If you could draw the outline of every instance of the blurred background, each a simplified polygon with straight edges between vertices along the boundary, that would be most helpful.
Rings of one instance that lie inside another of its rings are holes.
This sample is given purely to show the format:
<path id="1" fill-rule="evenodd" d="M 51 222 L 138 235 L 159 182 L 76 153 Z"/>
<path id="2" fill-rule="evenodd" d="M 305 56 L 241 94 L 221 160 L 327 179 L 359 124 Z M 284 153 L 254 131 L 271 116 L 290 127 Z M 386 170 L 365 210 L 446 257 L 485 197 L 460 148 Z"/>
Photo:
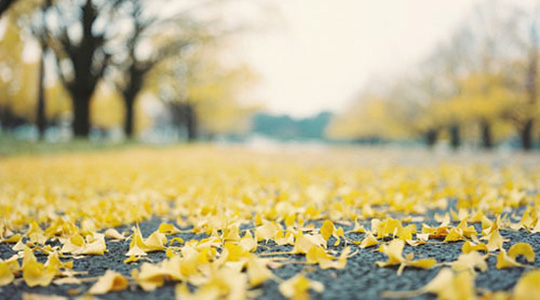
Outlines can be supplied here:
<path id="1" fill-rule="evenodd" d="M 335 0 L 15 0 L 0 0 L 0 149 L 40 144 L 65 146 L 73 143 L 114 144 L 136 143 L 165 144 L 198 142 L 241 143 L 260 145 L 301 144 L 352 144 L 449 149 L 540 149 L 540 78 L 539 74 L 540 18 L 540 1 L 460 0 L 446 2 L 427 0 Z"/>

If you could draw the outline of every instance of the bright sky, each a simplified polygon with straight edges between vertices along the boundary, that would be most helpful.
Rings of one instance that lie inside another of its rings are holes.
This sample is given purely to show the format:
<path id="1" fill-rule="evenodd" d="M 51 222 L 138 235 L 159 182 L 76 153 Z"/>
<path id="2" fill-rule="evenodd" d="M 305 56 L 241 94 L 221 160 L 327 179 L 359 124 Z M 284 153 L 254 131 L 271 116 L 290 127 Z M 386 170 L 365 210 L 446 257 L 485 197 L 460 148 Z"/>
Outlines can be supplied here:
<path id="1" fill-rule="evenodd" d="M 292 114 L 298 118 L 325 110 L 335 111 L 343 108 L 372 76 L 381 77 L 405 70 L 427 55 L 439 41 L 445 40 L 478 0 L 461 0 L 445 1 L 423 0 L 273 0 L 280 9 L 284 25 L 277 28 L 245 37 L 237 47 L 238 55 L 254 67 L 261 76 L 259 84 L 251 93 L 250 98 L 259 100 L 271 112 Z"/>

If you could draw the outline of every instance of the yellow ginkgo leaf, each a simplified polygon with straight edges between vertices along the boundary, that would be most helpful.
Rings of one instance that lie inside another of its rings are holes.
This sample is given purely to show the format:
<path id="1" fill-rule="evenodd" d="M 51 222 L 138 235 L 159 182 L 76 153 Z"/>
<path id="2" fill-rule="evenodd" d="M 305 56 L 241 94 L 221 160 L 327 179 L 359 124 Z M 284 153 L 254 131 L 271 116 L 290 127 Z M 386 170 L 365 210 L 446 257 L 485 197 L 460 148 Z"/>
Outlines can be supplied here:
<path id="1" fill-rule="evenodd" d="M 418 268 L 428 269 L 434 267 L 437 262 L 435 259 L 431 258 L 424 258 L 426 259 L 421 259 L 413 261 L 407 261 L 405 265 L 410 266 Z"/>
<path id="2" fill-rule="evenodd" d="M 493 230 L 488 236 L 488 242 L 486 246 L 490 252 L 500 249 L 502 249 L 504 240 L 503 239 L 498 230 Z"/>
<path id="3" fill-rule="evenodd" d="M 4 286 L 9 284 L 13 281 L 15 277 L 12 272 L 8 264 L 3 261 L 0 261 L 0 286 Z"/>
<path id="4" fill-rule="evenodd" d="M 347 259 L 349 254 L 350 254 L 350 247 L 345 247 L 340 255 L 337 259 L 331 258 L 333 259 L 326 259 L 319 261 L 319 265 L 321 269 L 331 269 L 329 268 L 336 269 L 344 269 L 346 266 Z"/>
<path id="5" fill-rule="evenodd" d="M 22 237 L 12 248 L 13 251 L 17 252 L 23 250 L 26 246 L 25 242 L 24 244 Z"/>
<path id="6" fill-rule="evenodd" d="M 463 272 L 455 273 L 449 269 L 442 269 L 427 285 L 420 289 L 409 291 L 383 291 L 381 294 L 382 297 L 391 298 L 406 298 L 415 297 L 425 293 L 428 293 L 437 295 L 437 299 L 457 300 L 476 299 L 476 293 L 474 285 L 474 276 L 469 272 Z"/>
<path id="7" fill-rule="evenodd" d="M 338 246 L 341 242 L 342 239 L 346 241 L 346 236 L 345 238 L 344 232 L 342 227 L 338 227 L 338 228 L 334 230 L 333 235 L 336 239 L 335 243 L 334 241 L 334 246 Z"/>
<path id="8" fill-rule="evenodd" d="M 479 269 L 482 272 L 486 271 L 488 266 L 485 260 L 487 256 L 482 256 L 479 252 L 471 251 L 471 252 L 460 255 L 457 260 L 452 263 L 452 269 L 457 272 L 468 271 L 472 273 L 472 274 L 476 274 L 475 269 Z"/>
<path id="9" fill-rule="evenodd" d="M 158 232 L 161 233 L 168 235 L 171 235 L 176 234 L 182 232 L 172 224 L 162 223 L 161 223 L 159 227 L 158 228 Z"/>
<path id="10" fill-rule="evenodd" d="M 487 244 L 481 243 L 475 244 L 471 243 L 473 242 L 467 241 L 463 244 L 462 248 L 462 252 L 465 254 L 466 254 L 473 251 L 483 251 L 487 252 L 489 251 L 486 245 Z"/>
<path id="11" fill-rule="evenodd" d="M 520 300 L 538 300 L 540 293 L 540 270 L 534 270 L 526 273 L 519 279 L 513 291 L 513 299 Z"/>
<path id="12" fill-rule="evenodd" d="M 107 270 L 104 275 L 100 277 L 96 283 L 87 291 L 91 294 L 103 294 L 107 293 L 111 291 L 120 291 L 125 289 L 128 285 L 127 279 L 120 274 L 111 270 Z"/>
<path id="13" fill-rule="evenodd" d="M 249 281 L 249 285 L 253 287 L 261 284 L 270 279 L 274 278 L 273 274 L 267 267 L 267 260 L 256 258 L 255 256 L 251 256 L 247 262 L 247 273 Z"/>
<path id="14" fill-rule="evenodd" d="M 201 290 L 212 289 L 218 289 L 221 299 L 247 299 L 247 294 L 248 284 L 247 275 L 234 268 L 223 267 L 216 271 L 212 273 L 208 280 L 200 287 Z"/>
<path id="15" fill-rule="evenodd" d="M 62 253 L 73 253 L 77 251 L 83 247 L 85 243 L 84 239 L 80 234 L 76 233 L 67 239 L 64 244 L 61 250 Z"/>
<path id="16" fill-rule="evenodd" d="M 406 226 L 400 226 L 402 227 L 398 228 L 397 234 L 398 238 L 405 241 L 408 240 L 412 240 L 413 236 L 413 234 L 417 232 L 416 226 L 414 224 L 410 224 Z"/>
<path id="17" fill-rule="evenodd" d="M 338 259 L 326 253 L 326 251 L 321 247 L 313 247 L 306 253 L 306 262 L 314 264 L 319 264 L 321 269 L 327 269 L 331 268 L 336 269 L 341 269 L 345 268 L 346 264 L 346 259 L 350 252 L 350 247 L 345 247 Z"/>
<path id="18" fill-rule="evenodd" d="M 107 250 L 105 240 L 103 234 L 98 234 L 93 241 L 87 243 L 82 236 L 78 234 L 73 234 L 70 238 L 66 240 L 61 250 L 62 253 L 69 253 L 77 255 L 85 254 L 83 255 L 103 255 Z"/>
<path id="19" fill-rule="evenodd" d="M 510 247 L 508 251 L 508 256 L 509 256 L 515 260 L 518 255 L 523 255 L 526 259 L 530 263 L 534 262 L 535 258 L 535 253 L 531 245 L 527 243 L 517 243 Z"/>
<path id="20" fill-rule="evenodd" d="M 171 245 L 175 242 L 180 243 L 178 244 L 183 244 L 184 242 L 184 240 L 183 239 L 179 237 L 176 237 L 174 238 L 169 241 L 169 245 Z"/>
<path id="21" fill-rule="evenodd" d="M 117 230 L 113 228 L 110 228 L 106 230 L 104 234 L 105 234 L 105 236 L 110 238 L 118 240 L 123 240 L 127 238 L 122 234 L 120 234 Z"/>
<path id="22" fill-rule="evenodd" d="M 364 226 L 360 225 L 358 221 L 358 218 L 355 218 L 354 224 L 354 228 L 349 232 L 362 233 L 366 233 L 366 228 L 365 230 Z"/>
<path id="23" fill-rule="evenodd" d="M 515 259 L 509 256 L 505 250 L 501 248 L 499 253 L 497 257 L 497 261 L 496 268 L 499 269 L 513 267 L 521 267 L 524 265 L 522 265 L 516 261 L 515 260 Z"/>
<path id="24" fill-rule="evenodd" d="M 278 245 L 284 245 L 288 244 L 290 245 L 294 245 L 295 241 L 294 235 L 289 231 L 280 230 L 276 235 L 274 239 L 275 243 Z"/>
<path id="25" fill-rule="evenodd" d="M 333 235 L 335 228 L 334 224 L 333 222 L 329 220 L 325 220 L 322 225 L 320 229 L 320 231 L 321 235 L 325 241 L 329 241 L 327 240 Z"/>
<path id="26" fill-rule="evenodd" d="M 296 216 L 295 214 L 291 214 L 285 218 L 285 220 L 284 222 L 286 226 L 286 228 L 290 228 L 294 226 L 295 224 Z"/>
<path id="27" fill-rule="evenodd" d="M 255 231 L 255 235 L 258 241 L 264 240 L 267 241 L 273 239 L 276 235 L 281 229 L 275 223 L 271 222 L 266 222 L 266 223 L 260 226 L 256 227 Z"/>
<path id="28" fill-rule="evenodd" d="M 460 241 L 464 239 L 465 238 L 461 229 L 457 228 L 453 227 L 455 228 L 451 228 L 447 235 L 443 241 L 444 242 L 451 242 Z"/>
<path id="29" fill-rule="evenodd" d="M 223 248 L 227 250 L 228 255 L 226 260 L 229 261 L 235 261 L 244 260 L 252 256 L 251 255 L 247 250 L 246 250 L 242 247 L 232 242 L 226 242 L 223 246 Z"/>
<path id="30" fill-rule="evenodd" d="M 147 254 L 147 253 L 136 245 L 130 247 L 129 251 L 124 255 L 131 257 L 132 256 L 146 256 Z"/>
<path id="31" fill-rule="evenodd" d="M 139 229 L 135 228 L 130 245 L 129 251 L 124 255 L 129 256 L 145 256 L 147 252 L 149 252 L 165 250 L 165 245 L 167 241 L 165 234 L 156 231 L 151 234 L 147 239 L 143 239 L 142 235 Z"/>
<path id="32" fill-rule="evenodd" d="M 389 260 L 386 262 L 376 262 L 377 266 L 383 267 L 400 264 L 406 260 L 402 256 L 402 252 L 406 243 L 402 240 L 395 239 L 397 240 L 393 240 L 388 244 L 384 244 L 380 246 L 379 251 L 387 255 Z"/>
<path id="33" fill-rule="evenodd" d="M 54 271 L 58 274 L 60 273 L 60 269 L 72 269 L 73 267 L 73 261 L 63 262 L 59 259 L 58 255 L 55 251 L 49 255 L 46 263 L 45 264 L 45 268 L 46 266 L 49 270 Z"/>
<path id="34" fill-rule="evenodd" d="M 22 300 L 68 300 L 68 298 L 66 297 L 55 295 L 41 294 L 27 293 L 23 293 L 22 298 Z"/>
<path id="35" fill-rule="evenodd" d="M 129 264 L 127 263 L 135 262 L 140 260 L 141 256 L 139 256 L 131 255 L 130 257 L 124 260 L 124 263 Z"/>
<path id="36" fill-rule="evenodd" d="M 151 251 L 155 251 L 164 250 L 166 246 L 163 246 L 167 243 L 167 239 L 166 236 L 162 233 L 157 232 L 153 232 L 148 238 L 144 240 L 144 243 L 146 247 L 147 248 L 142 250 Z"/>
<path id="37" fill-rule="evenodd" d="M 298 254 L 305 254 L 313 247 L 321 246 L 326 248 L 326 242 L 323 237 L 319 234 L 303 234 L 300 230 L 296 236 L 294 247 L 291 253 Z"/>
<path id="38" fill-rule="evenodd" d="M 400 276 L 406 266 L 410 266 L 420 268 L 432 268 L 436 264 L 436 260 L 432 258 L 429 258 L 417 260 L 413 260 L 415 254 L 410 253 L 404 258 L 402 254 L 405 244 L 404 240 L 396 239 L 387 244 L 381 245 L 379 251 L 387 255 L 389 260 L 386 262 L 379 262 L 381 261 L 374 262 L 380 267 L 385 267 L 395 265 L 400 265 L 397 272 L 397 275 Z"/>
<path id="39" fill-rule="evenodd" d="M 77 250 L 72 252 L 74 254 L 97 255 L 102 255 L 107 251 L 106 244 L 104 238 L 104 236 L 102 236 L 90 243 L 85 244 L 84 246 Z"/>
<path id="40" fill-rule="evenodd" d="M 257 250 L 257 245 L 258 245 L 256 240 L 252 235 L 250 231 L 248 230 L 244 236 L 244 237 L 241 238 L 238 244 L 245 250 L 249 252 L 253 252 Z"/>
<path id="41" fill-rule="evenodd" d="M 451 289 L 448 288 L 442 291 L 442 293 L 438 295 L 440 299 L 477 299 L 476 295 L 475 284 L 474 276 L 469 272 L 458 272 L 455 276 L 452 284 Z M 455 298 L 449 298 L 453 296 Z"/>
<path id="42" fill-rule="evenodd" d="M 397 235 L 400 230 L 402 227 L 402 225 L 400 221 L 396 219 L 390 218 L 387 219 L 379 223 L 377 227 L 377 238 L 379 239 L 383 238 L 387 236 L 392 236 Z"/>
<path id="43" fill-rule="evenodd" d="M 183 283 L 177 285 L 175 289 L 175 296 L 176 300 L 214 300 L 220 298 L 220 292 L 219 288 L 215 287 L 211 287 L 201 288 L 198 289 L 192 293 L 188 288 L 187 284 Z"/>
<path id="44" fill-rule="evenodd" d="M 29 287 L 40 286 L 48 286 L 51 282 L 55 276 L 56 271 L 47 269 L 43 264 L 36 261 L 28 261 L 22 269 L 23 271 L 23 276 L 24 280 Z"/>
<path id="45" fill-rule="evenodd" d="M 290 279 L 283 282 L 279 286 L 279 290 L 283 295 L 289 299 L 298 300 L 309 299 L 309 290 L 314 290 L 315 292 L 322 293 L 324 290 L 324 285 L 317 281 L 310 280 L 302 274 L 298 274 Z"/>
<path id="46" fill-rule="evenodd" d="M 436 276 L 436 277 L 429 282 L 423 289 L 425 292 L 439 295 L 439 296 L 447 294 L 452 293 L 453 285 L 455 277 L 454 273 L 449 269 L 442 269 Z M 447 298 L 450 299 L 455 299 L 453 298 Z"/>
<path id="47" fill-rule="evenodd" d="M 25 234 L 30 240 L 32 243 L 37 244 L 43 244 L 46 242 L 47 238 L 44 234 L 43 230 L 40 227 L 38 223 L 34 220 L 35 221 L 32 221 L 29 227 L 29 228 Z"/>
<path id="48" fill-rule="evenodd" d="M 368 232 L 365 237 L 361 242 L 359 246 L 361 249 L 366 248 L 374 246 L 378 244 L 379 243 L 377 239 L 375 237 L 372 232 Z"/>
<path id="49" fill-rule="evenodd" d="M 22 235 L 18 233 L 17 233 L 1 241 L 0 242 L 11 243 L 16 243 L 20 241 L 22 237 Z"/>
<path id="50" fill-rule="evenodd" d="M 233 225 L 229 227 L 225 229 L 225 230 L 222 237 L 224 241 L 239 241 L 240 239 L 240 235 L 239 228 L 237 225 Z"/>

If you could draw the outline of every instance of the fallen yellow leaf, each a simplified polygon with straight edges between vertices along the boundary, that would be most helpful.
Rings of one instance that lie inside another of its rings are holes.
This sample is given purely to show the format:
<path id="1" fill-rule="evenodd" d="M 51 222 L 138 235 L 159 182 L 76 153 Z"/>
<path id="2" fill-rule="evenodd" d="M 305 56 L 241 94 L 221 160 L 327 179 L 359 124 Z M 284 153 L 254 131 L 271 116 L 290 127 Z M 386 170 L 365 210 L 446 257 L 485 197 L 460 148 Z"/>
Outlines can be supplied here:
<path id="1" fill-rule="evenodd" d="M 120 291 L 125 289 L 128 285 L 127 279 L 123 277 L 120 273 L 115 272 L 111 270 L 107 270 L 104 275 L 100 277 L 96 283 L 87 291 L 91 294 L 103 294 L 107 293 L 111 291 Z"/>
<path id="2" fill-rule="evenodd" d="M 513 298 L 511 299 L 518 300 L 538 300 L 540 297 L 540 270 L 534 270 L 526 273 L 519 279 L 513 291 Z"/>
<path id="3" fill-rule="evenodd" d="M 321 293 L 325 290 L 323 284 L 317 281 L 310 280 L 302 274 L 298 274 L 290 279 L 283 282 L 279 285 L 279 290 L 282 294 L 284 296 L 290 299 L 297 300 L 302 300 L 309 299 L 309 290 L 313 290 L 316 292 Z"/>
<path id="4" fill-rule="evenodd" d="M 530 263 L 534 262 L 535 258 L 535 253 L 531 245 L 526 243 L 517 243 L 510 247 L 508 251 L 508 255 L 515 260 L 518 255 L 523 255 L 526 259 Z"/>

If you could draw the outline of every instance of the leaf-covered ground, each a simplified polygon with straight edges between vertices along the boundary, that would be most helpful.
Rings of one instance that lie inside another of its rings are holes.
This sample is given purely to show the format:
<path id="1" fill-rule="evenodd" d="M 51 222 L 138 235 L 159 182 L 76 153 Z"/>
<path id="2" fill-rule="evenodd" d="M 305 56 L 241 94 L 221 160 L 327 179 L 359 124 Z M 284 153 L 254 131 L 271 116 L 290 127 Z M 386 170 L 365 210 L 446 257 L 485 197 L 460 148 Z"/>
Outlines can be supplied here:
<path id="1" fill-rule="evenodd" d="M 442 155 L 425 152 L 349 149 L 288 148 L 271 151 L 258 151 L 233 147 L 196 146 L 164 149 L 133 148 L 99 153 L 71 153 L 42 156 L 11 156 L 0 160 L 0 299 L 72 299 L 247 299 L 317 298 L 324 299 L 438 298 L 443 299 L 540 299 L 540 261 L 536 255 L 540 250 L 540 197 L 537 191 L 540 186 L 539 158 L 535 155 L 469 154 Z"/>

